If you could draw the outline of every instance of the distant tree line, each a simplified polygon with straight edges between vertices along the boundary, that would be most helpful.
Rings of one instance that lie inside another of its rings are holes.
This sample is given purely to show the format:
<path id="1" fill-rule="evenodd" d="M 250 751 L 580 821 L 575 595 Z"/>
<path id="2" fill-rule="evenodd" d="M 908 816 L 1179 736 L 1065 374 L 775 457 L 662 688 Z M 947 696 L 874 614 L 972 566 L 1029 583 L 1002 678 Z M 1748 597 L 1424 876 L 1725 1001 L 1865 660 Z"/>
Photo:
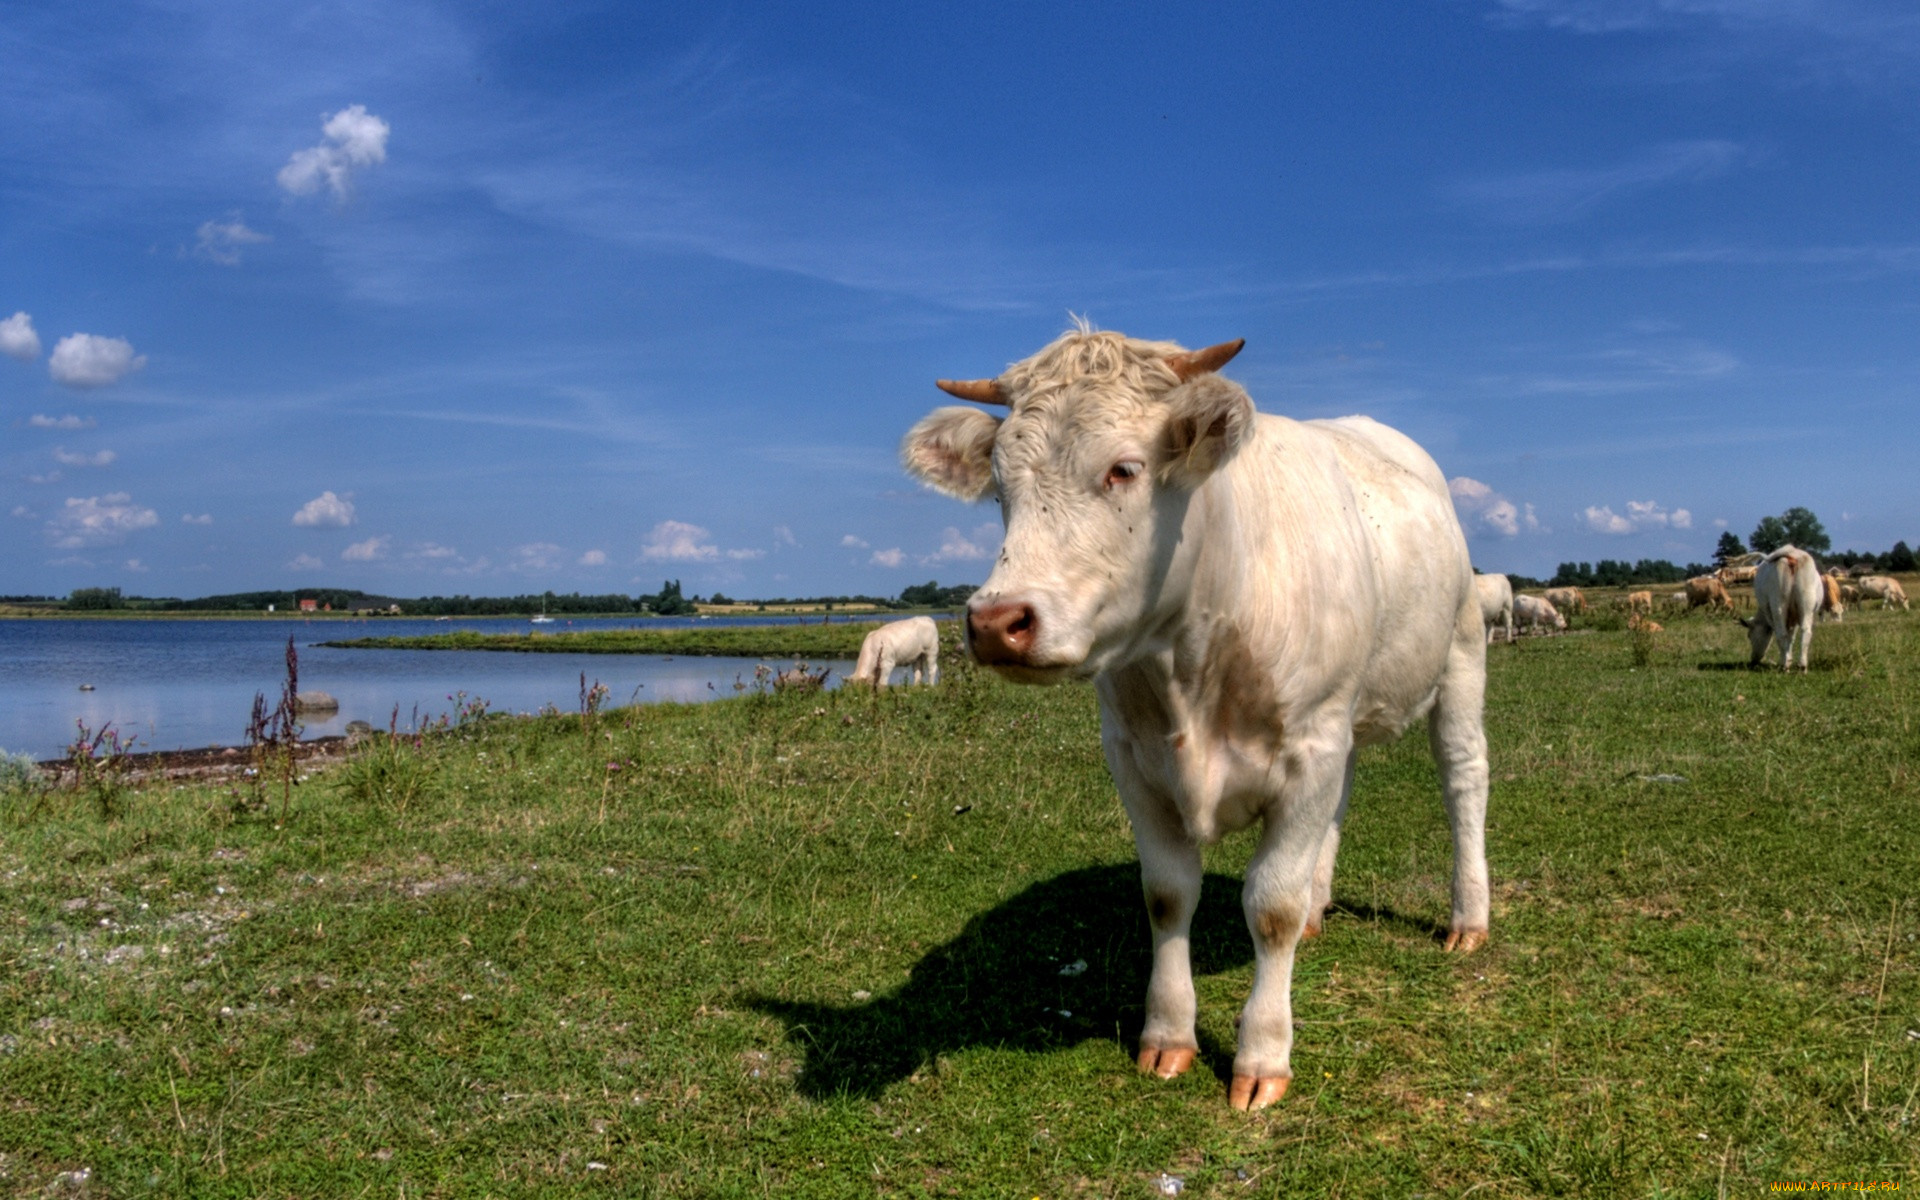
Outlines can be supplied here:
<path id="1" fill-rule="evenodd" d="M 333 612 L 389 611 L 396 606 L 403 614 L 435 616 L 521 616 L 545 611 L 551 615 L 618 614 L 651 615 L 682 615 L 696 613 L 698 604 L 809 605 L 827 608 L 863 606 L 894 610 L 921 607 L 953 607 L 963 604 L 976 588 L 970 584 L 943 587 L 935 581 L 909 586 L 896 598 L 857 595 L 736 601 L 717 591 L 708 599 L 684 594 L 680 580 L 666 580 L 656 593 L 629 596 L 622 594 L 545 593 L 495 597 L 461 595 L 398 598 L 351 589 L 317 588 L 230 593 L 190 599 L 123 596 L 120 588 L 77 588 L 62 602 L 52 597 L 0 597 L 0 603 L 60 604 L 69 611 L 131 610 L 164 612 L 267 611 L 298 613 L 303 600 Z"/>
<path id="2" fill-rule="evenodd" d="M 1611 587 L 1634 585 L 1679 583 L 1693 576 L 1711 573 L 1714 568 L 1708 564 L 1691 563 L 1683 567 L 1663 559 L 1642 559 L 1632 563 L 1621 560 L 1600 559 L 1597 563 L 1562 562 L 1546 586 Z"/>

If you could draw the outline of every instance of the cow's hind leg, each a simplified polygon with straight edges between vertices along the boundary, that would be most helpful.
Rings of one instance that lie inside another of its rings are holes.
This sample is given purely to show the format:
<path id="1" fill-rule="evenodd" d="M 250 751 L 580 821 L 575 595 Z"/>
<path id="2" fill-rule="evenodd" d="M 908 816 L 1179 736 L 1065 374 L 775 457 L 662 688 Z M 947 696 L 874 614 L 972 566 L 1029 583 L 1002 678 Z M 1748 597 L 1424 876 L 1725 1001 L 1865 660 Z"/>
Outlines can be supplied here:
<path id="1" fill-rule="evenodd" d="M 1429 720 L 1430 746 L 1439 770 L 1452 836 L 1454 856 L 1451 923 L 1445 949 L 1471 951 L 1485 942 L 1489 929 L 1490 891 L 1485 849 L 1485 822 L 1490 776 L 1484 727 L 1485 647 L 1477 638 L 1455 637 Z"/>
<path id="2" fill-rule="evenodd" d="M 1314 871 L 1312 895 L 1306 924 L 1302 936 L 1308 938 L 1318 937 L 1323 929 L 1325 913 L 1331 902 L 1331 885 L 1341 834 L 1341 830 L 1348 808 L 1354 772 L 1355 752 L 1349 751 L 1338 807 L 1331 826 L 1322 845 Z"/>

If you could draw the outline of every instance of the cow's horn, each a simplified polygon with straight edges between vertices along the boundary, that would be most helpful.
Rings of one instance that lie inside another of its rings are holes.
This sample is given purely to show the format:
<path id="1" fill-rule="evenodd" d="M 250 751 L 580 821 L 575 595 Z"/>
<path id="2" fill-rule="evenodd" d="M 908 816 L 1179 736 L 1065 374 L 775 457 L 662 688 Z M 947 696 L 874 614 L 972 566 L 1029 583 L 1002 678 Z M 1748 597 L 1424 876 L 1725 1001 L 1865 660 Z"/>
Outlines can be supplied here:
<path id="1" fill-rule="evenodd" d="M 1221 343 L 1196 351 L 1186 352 L 1170 356 L 1165 361 L 1183 383 L 1199 375 L 1217 371 L 1235 356 L 1245 345 L 1244 338 Z"/>
<path id="2" fill-rule="evenodd" d="M 983 404 L 1005 405 L 1009 403 L 995 379 L 977 380 L 939 380 L 935 382 L 941 390 L 959 398 Z"/>

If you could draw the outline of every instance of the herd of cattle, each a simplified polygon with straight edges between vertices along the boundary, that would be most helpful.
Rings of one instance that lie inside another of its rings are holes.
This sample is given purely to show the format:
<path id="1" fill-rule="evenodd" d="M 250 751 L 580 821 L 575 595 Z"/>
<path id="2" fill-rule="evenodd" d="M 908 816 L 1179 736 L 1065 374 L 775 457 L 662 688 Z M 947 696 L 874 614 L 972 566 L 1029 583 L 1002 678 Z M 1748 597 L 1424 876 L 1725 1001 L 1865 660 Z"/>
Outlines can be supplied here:
<path id="1" fill-rule="evenodd" d="M 1007 529 L 990 576 L 965 607 L 964 636 L 971 657 L 1017 683 L 1089 680 L 1097 693 L 1105 758 L 1134 834 L 1153 945 L 1137 1064 L 1166 1078 L 1191 1069 L 1199 1049 L 1189 933 L 1202 891 L 1202 846 L 1258 824 L 1259 844 L 1246 870 L 1241 905 L 1255 951 L 1254 985 L 1240 1018 L 1228 1097 L 1236 1109 L 1260 1109 L 1282 1098 L 1291 1078 L 1291 977 L 1297 944 L 1322 930 L 1359 747 L 1392 740 L 1424 717 L 1453 836 L 1452 914 L 1445 949 L 1471 953 L 1488 939 L 1490 902 L 1484 831 L 1490 772 L 1483 716 L 1489 629 L 1565 628 L 1565 612 L 1585 609 L 1579 592 L 1517 597 L 1505 577 L 1475 575 L 1444 473 L 1414 441 L 1365 417 L 1302 421 L 1257 411 L 1245 389 L 1219 374 L 1242 342 L 1193 351 L 1080 326 L 992 379 L 938 382 L 947 393 L 1006 415 L 955 405 L 934 410 L 913 427 L 900 446 L 905 469 L 935 490 L 966 501 L 996 500 Z M 1754 592 L 1769 639 L 1811 615 L 1823 598 L 1810 556 L 1785 549 L 1758 565 Z M 879 640 L 864 648 L 855 678 L 878 685 L 907 651 Z M 1721 580 L 1682 592 L 1689 604 L 1732 605 Z"/>
<path id="2" fill-rule="evenodd" d="M 1732 566 L 1686 580 L 1684 589 L 1670 593 L 1666 601 L 1673 609 L 1689 611 L 1701 607 L 1735 613 L 1737 604 L 1727 584 L 1752 583 L 1755 617 L 1739 619 L 1749 631 L 1753 664 L 1762 662 L 1770 642 L 1777 643 L 1782 669 L 1794 664 L 1805 671 L 1808 645 L 1816 616 L 1842 620 L 1848 604 L 1878 599 L 1884 607 L 1910 608 L 1902 584 L 1892 576 L 1868 575 L 1847 583 L 1848 576 L 1837 566 L 1822 576 L 1810 553 L 1789 545 L 1768 554 L 1753 566 Z M 1473 578 L 1488 642 L 1502 634 L 1511 643 L 1520 628 L 1555 633 L 1568 628 L 1564 612 L 1579 614 L 1589 611 L 1589 601 L 1578 587 L 1547 588 L 1539 597 L 1515 593 L 1506 575 L 1482 574 Z M 1637 590 L 1624 596 L 1630 629 L 1659 633 L 1663 628 L 1650 618 L 1656 603 L 1652 590 Z M 1789 646 L 1797 647 L 1790 663 Z"/>

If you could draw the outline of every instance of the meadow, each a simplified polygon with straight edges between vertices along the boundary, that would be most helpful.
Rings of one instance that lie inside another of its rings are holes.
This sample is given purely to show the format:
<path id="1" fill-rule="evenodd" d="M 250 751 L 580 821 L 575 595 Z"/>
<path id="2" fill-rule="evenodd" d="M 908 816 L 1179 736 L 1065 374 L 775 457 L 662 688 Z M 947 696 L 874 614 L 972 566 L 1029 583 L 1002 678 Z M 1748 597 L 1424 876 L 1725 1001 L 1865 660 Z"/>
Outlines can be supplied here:
<path id="1" fill-rule="evenodd" d="M 1281 1105 L 1251 1116 L 1226 1107 L 1234 1018 L 1251 982 L 1251 948 L 1236 896 L 1250 838 L 1213 847 L 1195 934 L 1203 1061 L 1171 1083 L 1133 1070 L 1149 942 L 1129 833 L 1101 760 L 1090 688 L 1014 688 L 948 655 L 940 687 L 873 694 L 747 694 L 730 701 L 525 719 L 478 718 L 424 738 L 375 738 L 353 760 L 291 787 L 106 785 L 113 796 L 15 792 L 0 800 L 0 1194 L 150 1196 L 1158 1196 L 1737 1196 L 1810 1179 L 1911 1182 L 1920 1152 L 1920 822 L 1915 822 L 1920 617 L 1858 610 L 1818 631 L 1807 676 L 1745 670 L 1745 632 L 1726 617 L 1666 616 L 1663 634 L 1631 634 L 1612 619 L 1490 650 L 1492 942 L 1471 956 L 1444 955 L 1449 841 L 1423 733 L 1362 755 L 1325 937 L 1304 947 L 1295 978 L 1295 1085 Z"/>

